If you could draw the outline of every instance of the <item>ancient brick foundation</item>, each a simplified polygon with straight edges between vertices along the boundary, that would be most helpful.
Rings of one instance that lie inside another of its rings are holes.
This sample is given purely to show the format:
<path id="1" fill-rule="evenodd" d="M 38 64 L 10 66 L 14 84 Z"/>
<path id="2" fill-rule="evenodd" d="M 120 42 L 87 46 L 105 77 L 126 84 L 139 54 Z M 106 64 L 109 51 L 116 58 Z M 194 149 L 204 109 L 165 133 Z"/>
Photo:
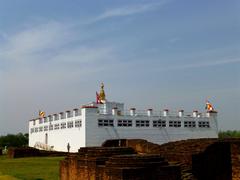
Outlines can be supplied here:
<path id="1" fill-rule="evenodd" d="M 232 179 L 235 180 L 240 180 L 240 140 L 238 139 L 232 139 L 231 142 L 231 156 L 232 172 Z"/>
<path id="2" fill-rule="evenodd" d="M 64 160 L 60 162 L 60 176 L 61 180 L 75 180 L 79 179 L 86 180 L 137 180 L 154 179 L 173 180 L 177 179 L 192 180 L 209 180 L 207 179 L 216 180 L 240 180 L 240 139 L 202 139 L 186 140 L 168 143 L 161 145 L 154 144 L 141 139 L 122 139 L 120 140 L 112 140 L 106 141 L 103 145 L 103 147 L 81 148 L 77 154 L 67 156 Z"/>
<path id="3" fill-rule="evenodd" d="M 229 142 L 215 142 L 207 147 L 205 151 L 197 154 L 193 154 L 192 157 L 192 170 L 194 175 L 200 180 L 210 179 L 215 180 L 213 179 L 220 180 L 228 180 L 232 179 L 231 159 L 230 144 Z"/>
<path id="4" fill-rule="evenodd" d="M 221 174 L 222 179 L 227 179 L 240 180 L 240 138 L 232 139 L 202 139 L 184 140 L 175 142 L 171 142 L 161 145 L 154 144 L 140 139 L 132 139 L 110 140 L 105 142 L 102 146 L 116 146 L 120 145 L 122 146 L 131 147 L 136 150 L 137 153 L 144 154 L 159 154 L 166 158 L 166 160 L 181 167 L 182 175 L 182 179 L 197 179 L 196 168 L 194 172 L 192 166 L 196 167 L 197 166 L 196 162 L 200 163 L 200 161 L 195 161 L 196 158 L 198 153 L 200 158 L 200 154 L 204 154 L 205 160 L 213 170 L 208 173 L 210 179 L 214 179 L 211 175 L 215 170 L 219 173 L 215 173 L 215 179 L 221 179 L 217 175 Z M 199 168 L 197 171 L 208 172 L 203 169 Z M 195 159 L 193 163 L 193 155 Z M 216 143 L 219 145 L 212 145 Z M 212 151 L 208 149 L 213 149 Z"/>
<path id="5" fill-rule="evenodd" d="M 39 156 L 37 157 L 52 156 L 65 156 L 68 154 L 65 152 L 47 151 L 44 151 L 33 148 L 28 147 L 26 148 L 10 148 L 9 147 L 8 152 L 7 154 L 8 158 L 13 158 L 30 157 L 34 157 Z"/>
<path id="6" fill-rule="evenodd" d="M 136 154 L 132 148 L 112 147 L 100 147 L 96 148 L 80 148 L 78 155 L 73 156 L 71 155 L 67 157 L 62 161 L 60 163 L 60 179 L 63 180 L 103 180 L 142 180 L 149 179 L 176 180 L 180 180 L 180 167 L 176 165 L 170 165 L 164 158 L 159 155 L 142 155 Z"/>
<path id="7" fill-rule="evenodd" d="M 38 156 L 40 153 L 38 149 L 32 148 L 9 148 L 7 154 L 8 158 L 12 158 L 25 157 Z"/>

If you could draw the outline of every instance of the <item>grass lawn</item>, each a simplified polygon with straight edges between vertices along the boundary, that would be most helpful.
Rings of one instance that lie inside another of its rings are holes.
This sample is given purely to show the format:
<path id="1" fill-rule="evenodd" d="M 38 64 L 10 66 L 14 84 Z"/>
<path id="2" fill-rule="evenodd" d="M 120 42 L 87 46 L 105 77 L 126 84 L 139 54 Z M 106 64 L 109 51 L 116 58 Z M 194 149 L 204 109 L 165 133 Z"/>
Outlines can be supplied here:
<path id="1" fill-rule="evenodd" d="M 5 156 L 0 156 L 0 180 L 19 180 L 17 179 L 24 180 L 58 180 L 59 178 L 59 161 L 65 158 L 63 157 L 37 157 L 9 159 Z"/>

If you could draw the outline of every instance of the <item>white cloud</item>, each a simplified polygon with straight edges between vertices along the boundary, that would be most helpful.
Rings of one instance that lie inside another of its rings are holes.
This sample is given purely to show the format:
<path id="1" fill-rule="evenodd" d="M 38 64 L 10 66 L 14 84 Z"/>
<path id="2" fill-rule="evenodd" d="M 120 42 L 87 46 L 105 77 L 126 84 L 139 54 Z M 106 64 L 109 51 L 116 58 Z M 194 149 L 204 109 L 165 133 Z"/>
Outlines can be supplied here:
<path id="1" fill-rule="evenodd" d="M 103 61 L 111 59 L 113 55 L 113 49 L 109 47 L 87 47 L 83 45 L 79 47 L 75 47 L 71 49 L 67 49 L 62 51 L 52 59 L 54 61 L 60 63 L 58 62 L 69 63 L 94 63 L 97 61 Z"/>
<path id="2" fill-rule="evenodd" d="M 181 38 L 177 37 L 172 37 L 174 38 L 169 39 L 169 43 L 173 44 L 181 40 Z"/>
<path id="3" fill-rule="evenodd" d="M 71 40 L 71 34 L 70 30 L 66 24 L 61 23 L 53 21 L 54 22 L 50 22 L 36 26 L 30 27 L 19 32 L 15 34 L 9 34 L 5 35 L 5 40 L 0 46 L 0 58 L 9 61 L 21 62 L 25 61 L 32 61 L 36 60 L 39 55 L 41 56 L 46 51 L 50 51 L 59 48 L 67 43 Z"/>
<path id="4" fill-rule="evenodd" d="M 108 10 L 107 10 L 98 16 L 93 20 L 93 22 L 106 19 L 115 17 L 126 16 L 142 13 L 150 11 L 157 9 L 170 2 L 170 0 L 163 0 L 161 1 L 156 3 L 140 4 L 136 4 L 134 5 L 117 8 L 112 9 Z"/>
<path id="5" fill-rule="evenodd" d="M 240 58 L 228 58 L 230 59 L 225 59 L 213 61 L 206 62 L 194 63 L 185 64 L 176 66 L 168 67 L 166 67 L 166 70 L 181 70 L 193 68 L 200 68 L 214 66 L 224 65 L 227 64 L 240 63 Z"/>
<path id="6" fill-rule="evenodd" d="M 120 62 L 117 60 L 114 46 L 102 45 L 104 44 L 96 45 L 92 43 L 87 44 L 82 42 L 84 34 L 81 33 L 82 29 L 74 29 L 73 24 L 69 26 L 63 22 L 57 22 L 55 21 L 35 26 L 31 26 L 14 34 L 6 34 L 4 41 L 0 41 L 0 65 L 4 64 L 5 68 L 1 69 L 0 74 L 0 79 L 1 85 L 0 96 L 1 102 L 4 106 L 2 115 L 4 118 L 0 120 L 0 124 L 5 124 L 7 128 L 16 128 L 8 131 L 19 131 L 15 129 L 26 127 L 25 121 L 32 116 L 32 113 L 43 107 L 45 109 L 56 109 L 68 104 L 72 105 L 86 102 L 78 102 L 90 92 L 86 88 L 89 81 L 96 81 L 98 78 L 101 79 L 109 73 L 109 69 L 116 69 Z M 13 127 L 9 124 L 16 124 Z M 10 112 L 14 109 L 15 113 Z M 21 119 L 21 121 L 15 121 Z"/>
<path id="7" fill-rule="evenodd" d="M 0 44 L 0 59 L 8 64 L 8 69 L 14 68 L 13 69 L 18 71 L 22 68 L 24 69 L 28 68 L 33 69 L 33 71 L 38 69 L 40 64 L 41 68 L 45 66 L 45 71 L 49 69 L 51 74 L 55 71 L 58 72 L 67 67 L 72 67 L 74 66 L 79 67 L 83 64 L 85 68 L 84 71 L 88 72 L 92 72 L 91 67 L 95 71 L 98 69 L 102 69 L 102 67 L 108 65 L 106 64 L 111 64 L 110 61 L 114 61 L 114 49 L 112 45 L 111 47 L 105 46 L 92 46 L 86 45 L 80 41 L 83 37 L 82 33 L 78 33 L 82 30 L 74 31 L 74 24 L 69 25 L 61 22 L 52 21 L 47 23 L 36 26 L 31 26 L 15 34 L 8 34 L 6 40 Z M 83 73 L 83 70 L 80 72 Z"/>

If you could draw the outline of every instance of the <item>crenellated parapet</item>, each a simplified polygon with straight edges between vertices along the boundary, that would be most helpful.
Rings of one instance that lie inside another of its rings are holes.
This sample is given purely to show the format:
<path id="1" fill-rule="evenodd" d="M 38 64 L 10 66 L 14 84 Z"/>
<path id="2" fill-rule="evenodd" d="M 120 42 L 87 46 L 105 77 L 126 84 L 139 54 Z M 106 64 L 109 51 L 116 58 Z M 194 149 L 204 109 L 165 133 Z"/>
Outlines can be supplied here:
<path id="1" fill-rule="evenodd" d="M 68 151 L 67 147 L 72 147 L 68 150 L 75 153 L 79 147 L 94 146 L 98 146 L 107 139 L 132 138 L 143 138 L 149 141 L 159 144 L 166 143 L 166 142 L 193 138 L 214 138 L 218 137 L 217 118 L 217 113 L 209 103 L 205 112 L 201 113 L 196 110 L 189 112 L 183 110 L 175 111 L 167 109 L 161 110 L 150 107 L 145 110 L 138 110 L 134 106 L 126 110 L 124 107 L 124 103 L 118 102 L 112 102 L 107 100 L 102 84 L 100 92 L 96 92 L 97 98 L 96 102 L 92 102 L 77 108 L 56 113 L 47 114 L 43 111 L 39 111 L 39 117 L 36 118 L 29 121 L 29 146 L 33 147 L 38 142 L 47 146 L 54 147 L 55 150 Z"/>

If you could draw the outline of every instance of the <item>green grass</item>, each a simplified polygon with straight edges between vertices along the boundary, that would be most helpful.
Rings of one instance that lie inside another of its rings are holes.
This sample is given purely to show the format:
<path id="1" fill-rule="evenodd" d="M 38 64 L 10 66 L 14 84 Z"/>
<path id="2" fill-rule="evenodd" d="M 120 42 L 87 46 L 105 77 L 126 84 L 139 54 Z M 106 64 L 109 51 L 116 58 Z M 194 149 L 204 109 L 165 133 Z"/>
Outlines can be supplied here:
<path id="1" fill-rule="evenodd" d="M 19 180 L 17 179 L 24 180 L 58 180 L 59 178 L 59 161 L 65 158 L 63 157 L 40 157 L 22 158 L 10 159 L 5 156 L 0 156 L 0 180 Z"/>

